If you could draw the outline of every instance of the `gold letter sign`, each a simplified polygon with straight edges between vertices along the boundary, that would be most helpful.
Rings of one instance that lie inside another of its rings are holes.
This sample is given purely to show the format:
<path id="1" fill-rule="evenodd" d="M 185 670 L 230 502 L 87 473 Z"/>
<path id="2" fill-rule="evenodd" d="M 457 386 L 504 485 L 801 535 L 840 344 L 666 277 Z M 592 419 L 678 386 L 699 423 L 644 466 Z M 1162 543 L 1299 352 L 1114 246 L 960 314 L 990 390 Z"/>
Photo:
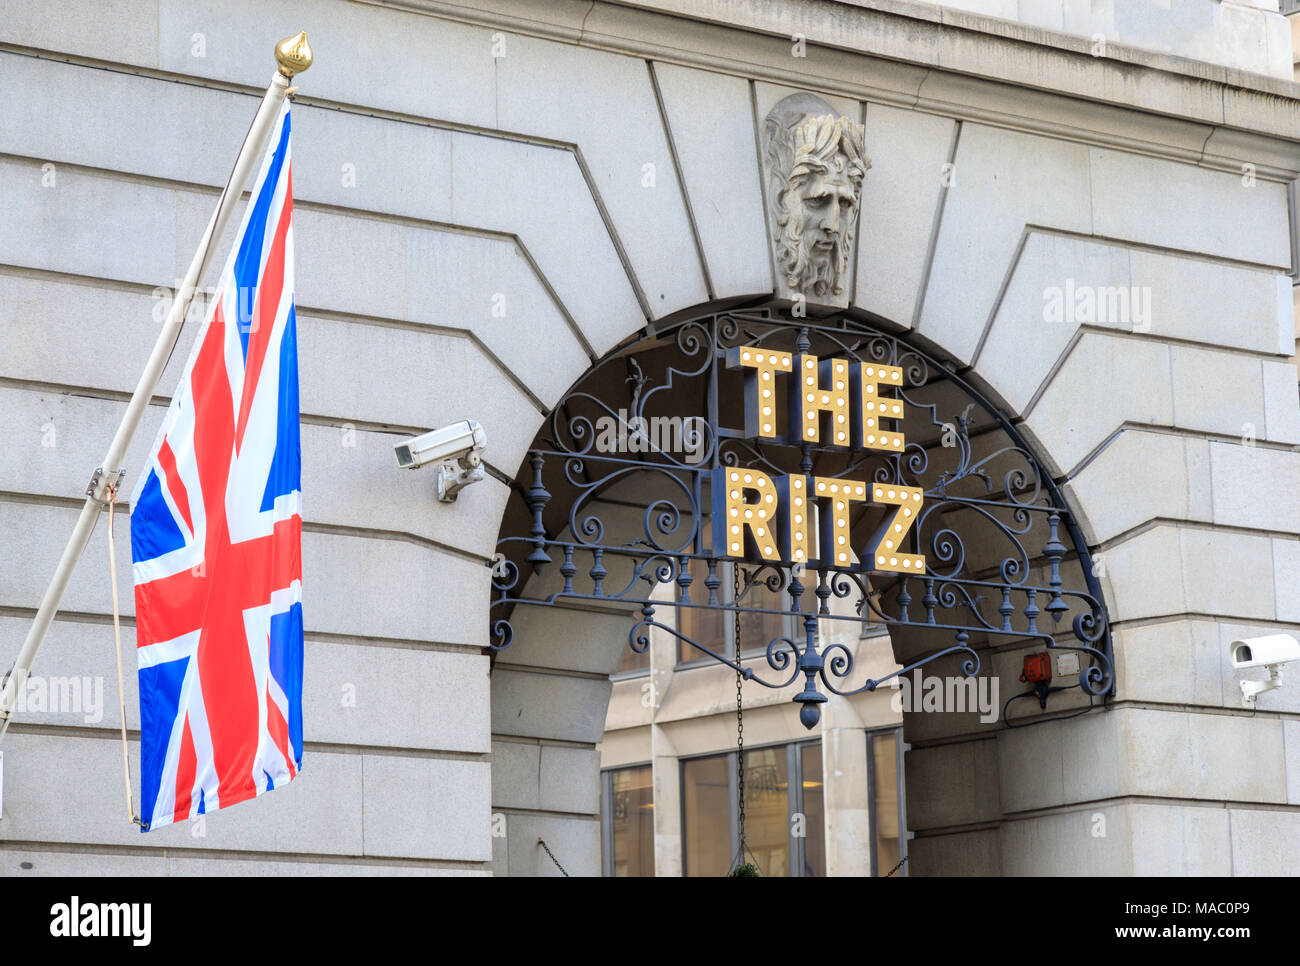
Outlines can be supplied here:
<path id="1" fill-rule="evenodd" d="M 716 469 L 713 476 L 713 546 L 727 557 L 742 559 L 758 555 L 763 561 L 811 564 L 830 568 L 917 574 L 925 573 L 925 556 L 902 550 L 922 510 L 924 494 L 920 488 L 829 477 L 794 475 L 772 476 L 756 469 L 736 466 Z M 885 392 L 886 387 L 901 389 L 903 372 L 900 367 L 797 354 L 758 347 L 740 347 L 727 350 L 727 368 L 744 370 L 745 437 L 824 448 L 877 450 L 902 454 L 906 438 L 896 424 L 904 418 L 903 400 Z M 851 515 L 854 504 L 870 502 L 895 507 L 854 565 Z M 777 378 L 786 379 L 786 434 L 778 434 Z"/>

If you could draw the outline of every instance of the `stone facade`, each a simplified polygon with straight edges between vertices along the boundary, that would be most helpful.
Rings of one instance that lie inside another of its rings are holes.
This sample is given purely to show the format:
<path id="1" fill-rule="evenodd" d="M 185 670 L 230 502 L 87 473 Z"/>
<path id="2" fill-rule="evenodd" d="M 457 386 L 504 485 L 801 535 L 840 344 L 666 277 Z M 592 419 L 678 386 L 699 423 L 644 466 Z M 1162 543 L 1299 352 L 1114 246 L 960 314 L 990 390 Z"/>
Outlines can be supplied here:
<path id="1" fill-rule="evenodd" d="M 1291 59 L 1271 46 L 1287 25 L 1269 3 L 1204 3 L 1257 26 L 1264 46 L 1126 28 L 1095 57 L 1091 25 L 1035 20 L 1027 3 L 980 4 L 973 14 L 917 3 L 483 2 L 477 11 L 432 0 L 216 4 L 10 0 L 0 29 L 0 414 L 8 443 L 0 459 L 0 655 L 15 654 L 81 499 L 156 334 L 159 293 L 183 274 L 271 69 L 273 41 L 306 27 L 317 57 L 293 108 L 304 466 L 305 770 L 290 788 L 186 826 L 141 835 L 123 820 L 104 526 L 82 562 L 33 673 L 101 676 L 109 684 L 100 721 L 74 714 L 19 717 L 4 744 L 3 872 L 164 873 L 354 872 L 555 875 L 536 840 L 543 836 L 574 874 L 599 872 L 598 751 L 627 623 L 581 639 L 540 617 L 492 664 L 487 655 L 490 558 L 513 480 L 549 406 L 615 345 L 676 313 L 777 292 L 760 165 L 761 120 L 790 94 L 811 93 L 864 128 L 868 155 L 846 304 L 952 362 L 1017 424 L 1066 491 L 1101 570 L 1116 639 L 1118 693 L 1104 711 L 1026 729 L 948 728 L 905 718 L 911 873 L 1278 874 L 1300 862 L 1300 690 L 1292 682 L 1244 712 L 1225 646 L 1245 634 L 1295 630 L 1300 621 L 1300 441 L 1287 189 L 1300 167 L 1300 90 L 1287 80 Z M 439 505 L 430 473 L 399 473 L 391 449 L 399 438 L 469 417 L 487 429 L 489 479 Z M 1046 322 L 1048 289 L 1139 292 L 1127 313 L 1074 310 Z M 165 409 L 157 398 L 127 463 L 137 468 Z M 193 334 L 189 328 L 158 392 L 171 393 Z M 126 515 L 118 517 L 118 572 L 130 573 Z M 127 675 L 127 725 L 138 728 L 133 675 Z M 1018 656 L 994 662 L 1010 690 Z"/>
<path id="2" fill-rule="evenodd" d="M 1154 0 L 1148 3 L 1128 3 L 1120 0 L 943 0 L 937 11 L 948 22 L 959 22 L 967 12 L 1088 38 L 1094 44 L 1118 43 L 1149 51 L 1157 51 L 1276 77 L 1292 77 L 1290 27 L 1281 14 L 1279 0 Z"/>

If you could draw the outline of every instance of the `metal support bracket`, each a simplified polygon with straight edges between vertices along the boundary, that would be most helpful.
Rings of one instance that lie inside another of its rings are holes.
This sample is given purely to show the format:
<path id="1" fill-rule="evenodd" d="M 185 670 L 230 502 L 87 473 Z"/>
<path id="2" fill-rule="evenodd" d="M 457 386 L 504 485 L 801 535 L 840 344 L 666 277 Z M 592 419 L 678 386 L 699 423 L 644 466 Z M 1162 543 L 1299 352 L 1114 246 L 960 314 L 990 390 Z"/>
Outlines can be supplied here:
<path id="1" fill-rule="evenodd" d="M 12 664 L 0 680 L 0 722 L 8 721 L 12 716 L 16 703 L 17 696 L 16 691 L 19 684 L 15 684 L 14 692 L 11 696 L 9 689 L 15 668 Z"/>
<path id="2" fill-rule="evenodd" d="M 480 481 L 485 478 L 485 470 L 477 453 L 473 454 L 459 461 L 459 465 L 448 462 L 439 466 L 437 479 L 438 497 L 441 502 L 451 503 L 456 501 L 459 491 L 470 484 Z"/>
<path id="3" fill-rule="evenodd" d="M 101 466 L 96 468 L 92 477 L 85 491 L 85 495 L 94 500 L 102 506 L 107 506 L 106 502 L 96 496 L 103 478 L 106 474 L 104 468 Z M 125 469 L 119 469 L 116 471 L 116 479 L 113 485 L 115 489 L 120 486 L 124 479 L 125 475 Z"/>
<path id="4" fill-rule="evenodd" d="M 1279 688 L 1282 683 L 1282 665 L 1274 664 L 1267 667 L 1269 678 L 1263 681 L 1253 680 L 1241 680 L 1239 683 L 1242 694 L 1242 706 L 1248 708 L 1255 709 L 1258 695 Z"/>

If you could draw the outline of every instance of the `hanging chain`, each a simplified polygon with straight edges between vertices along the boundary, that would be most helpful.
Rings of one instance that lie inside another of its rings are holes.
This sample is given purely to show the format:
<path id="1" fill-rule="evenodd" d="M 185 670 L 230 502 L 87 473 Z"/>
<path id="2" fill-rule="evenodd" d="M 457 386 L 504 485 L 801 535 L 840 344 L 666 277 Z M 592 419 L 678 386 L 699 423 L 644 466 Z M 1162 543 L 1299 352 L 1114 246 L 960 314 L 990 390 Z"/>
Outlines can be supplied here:
<path id="1" fill-rule="evenodd" d="M 909 856 L 904 855 L 902 859 L 898 862 L 890 872 L 886 873 L 885 877 L 892 877 L 898 872 L 907 861 Z"/>
<path id="2" fill-rule="evenodd" d="M 538 842 L 552 861 L 565 877 L 570 877 L 568 872 L 564 868 L 558 861 L 548 846 L 543 839 L 539 837 Z"/>
<path id="3" fill-rule="evenodd" d="M 734 605 L 734 642 L 736 669 L 737 752 L 738 772 L 738 819 L 739 841 L 739 865 L 744 865 L 746 852 L 745 819 L 745 771 L 743 737 L 743 719 L 741 655 L 741 621 L 739 605 L 740 589 L 740 567 L 733 564 Z"/>

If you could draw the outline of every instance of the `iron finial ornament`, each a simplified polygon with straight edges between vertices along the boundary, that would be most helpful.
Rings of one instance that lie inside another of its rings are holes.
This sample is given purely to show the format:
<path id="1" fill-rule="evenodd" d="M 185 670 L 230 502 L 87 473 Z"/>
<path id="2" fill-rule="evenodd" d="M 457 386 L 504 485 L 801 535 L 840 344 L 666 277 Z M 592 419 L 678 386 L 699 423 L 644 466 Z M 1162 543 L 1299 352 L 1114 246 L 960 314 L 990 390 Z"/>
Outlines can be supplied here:
<path id="1" fill-rule="evenodd" d="M 280 73 L 291 80 L 295 75 L 306 71 L 312 65 L 313 59 L 312 51 L 308 43 L 306 31 L 301 31 L 295 35 L 284 39 L 275 45 L 274 53 Z"/>

